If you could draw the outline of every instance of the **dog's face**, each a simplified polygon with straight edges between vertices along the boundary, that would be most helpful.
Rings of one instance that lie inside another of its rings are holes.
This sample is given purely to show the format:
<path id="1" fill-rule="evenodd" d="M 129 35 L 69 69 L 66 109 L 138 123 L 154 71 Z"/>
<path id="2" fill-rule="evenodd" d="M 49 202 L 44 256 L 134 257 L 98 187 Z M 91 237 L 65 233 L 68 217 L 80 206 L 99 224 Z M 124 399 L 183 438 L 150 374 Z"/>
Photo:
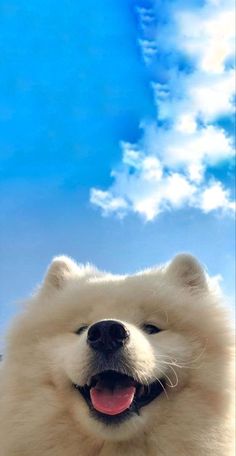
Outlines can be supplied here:
<path id="1" fill-rule="evenodd" d="M 57 258 L 51 265 L 42 288 L 29 305 L 28 311 L 21 321 L 26 343 L 37 348 L 30 361 L 39 382 L 50 385 L 55 391 L 55 396 L 66 411 L 85 432 L 107 439 L 127 439 L 144 429 L 153 425 L 158 426 L 170 413 L 181 413 L 179 399 L 183 390 L 191 384 L 193 376 L 203 377 L 205 373 L 200 364 L 205 355 L 207 340 L 210 336 L 217 338 L 217 326 L 210 335 L 208 321 L 213 318 L 214 311 L 209 301 L 209 293 L 204 273 L 198 263 L 190 256 L 180 255 L 167 267 L 127 277 L 113 277 L 89 268 L 81 268 L 67 258 Z"/>

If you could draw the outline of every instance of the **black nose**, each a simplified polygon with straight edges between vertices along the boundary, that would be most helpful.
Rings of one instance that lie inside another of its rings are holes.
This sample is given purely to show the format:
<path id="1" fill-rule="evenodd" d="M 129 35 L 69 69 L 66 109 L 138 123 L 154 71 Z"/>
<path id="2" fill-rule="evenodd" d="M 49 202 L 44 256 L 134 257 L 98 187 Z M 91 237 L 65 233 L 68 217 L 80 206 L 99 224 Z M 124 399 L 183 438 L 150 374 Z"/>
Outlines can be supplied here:
<path id="1" fill-rule="evenodd" d="M 87 341 L 91 348 L 97 351 L 104 352 L 114 352 L 123 346 L 127 341 L 129 337 L 129 333 L 123 324 L 114 320 L 103 320 L 96 323 L 89 328 L 87 336 Z"/>

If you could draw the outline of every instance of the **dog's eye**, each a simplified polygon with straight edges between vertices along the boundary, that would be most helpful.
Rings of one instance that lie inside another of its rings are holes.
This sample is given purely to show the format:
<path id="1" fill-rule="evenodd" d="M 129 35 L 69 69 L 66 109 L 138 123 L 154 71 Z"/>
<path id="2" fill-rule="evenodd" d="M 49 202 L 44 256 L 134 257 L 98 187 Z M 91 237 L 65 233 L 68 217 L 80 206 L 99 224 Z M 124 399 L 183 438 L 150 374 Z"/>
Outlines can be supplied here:
<path id="1" fill-rule="evenodd" d="M 82 332 L 84 332 L 88 327 L 88 325 L 84 325 L 80 327 L 74 332 L 78 335 L 82 334 Z"/>
<path id="2" fill-rule="evenodd" d="M 142 327 L 142 328 L 146 333 L 151 334 L 156 334 L 160 332 L 162 330 L 154 325 L 150 324 L 144 324 Z"/>

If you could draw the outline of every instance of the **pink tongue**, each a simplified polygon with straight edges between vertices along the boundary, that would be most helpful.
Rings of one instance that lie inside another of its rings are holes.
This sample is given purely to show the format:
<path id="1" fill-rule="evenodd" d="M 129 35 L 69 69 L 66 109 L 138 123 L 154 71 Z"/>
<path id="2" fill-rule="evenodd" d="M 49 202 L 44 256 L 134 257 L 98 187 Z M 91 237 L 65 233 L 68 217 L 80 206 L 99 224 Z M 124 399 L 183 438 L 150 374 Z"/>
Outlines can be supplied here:
<path id="1" fill-rule="evenodd" d="M 113 391 L 105 388 L 101 389 L 95 387 L 90 389 L 90 395 L 93 407 L 98 411 L 105 414 L 112 415 L 116 415 L 128 409 L 132 402 L 134 397 L 135 391 L 136 390 L 134 386 L 125 387 L 118 389 L 118 388 Z"/>

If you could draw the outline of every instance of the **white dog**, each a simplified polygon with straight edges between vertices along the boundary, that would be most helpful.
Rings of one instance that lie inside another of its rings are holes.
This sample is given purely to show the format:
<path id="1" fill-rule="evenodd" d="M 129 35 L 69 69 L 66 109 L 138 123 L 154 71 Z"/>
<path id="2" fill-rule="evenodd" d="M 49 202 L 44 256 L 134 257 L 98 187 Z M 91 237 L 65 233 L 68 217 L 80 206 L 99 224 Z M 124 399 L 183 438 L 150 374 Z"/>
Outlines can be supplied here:
<path id="1" fill-rule="evenodd" d="M 10 331 L 1 371 L 0 436 L 1 456 L 196 456 L 233 456 L 233 389 L 232 362 L 233 340 L 227 315 L 210 288 L 204 271 L 195 259 L 189 255 L 179 255 L 165 267 L 145 271 L 131 276 L 114 276 L 100 272 L 93 267 L 77 265 L 67 257 L 54 258 L 43 284 L 37 292 L 25 305 L 24 311 L 15 321 Z"/>

